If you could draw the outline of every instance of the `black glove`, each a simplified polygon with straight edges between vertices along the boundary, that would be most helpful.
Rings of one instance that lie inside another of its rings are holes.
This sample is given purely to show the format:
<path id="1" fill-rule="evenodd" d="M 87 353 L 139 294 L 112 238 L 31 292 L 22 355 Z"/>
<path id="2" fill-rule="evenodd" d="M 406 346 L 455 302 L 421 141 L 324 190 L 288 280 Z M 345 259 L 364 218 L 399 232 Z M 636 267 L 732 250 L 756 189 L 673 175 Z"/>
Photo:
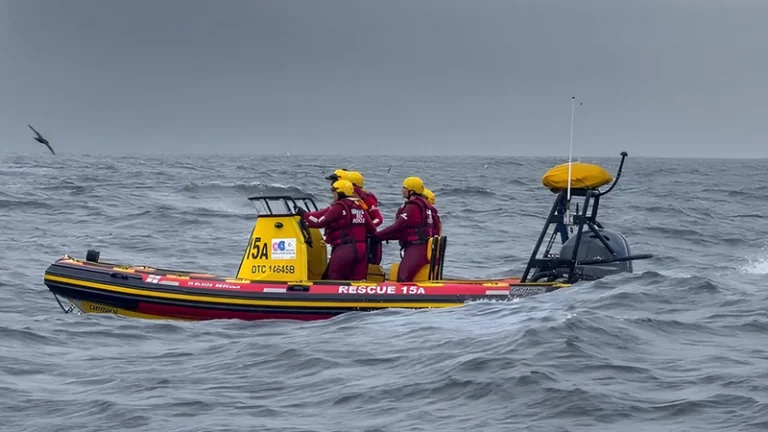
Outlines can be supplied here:
<path id="1" fill-rule="evenodd" d="M 303 218 L 305 213 L 307 213 L 307 211 L 301 207 L 297 206 L 294 206 L 294 210 L 299 216 Z"/>

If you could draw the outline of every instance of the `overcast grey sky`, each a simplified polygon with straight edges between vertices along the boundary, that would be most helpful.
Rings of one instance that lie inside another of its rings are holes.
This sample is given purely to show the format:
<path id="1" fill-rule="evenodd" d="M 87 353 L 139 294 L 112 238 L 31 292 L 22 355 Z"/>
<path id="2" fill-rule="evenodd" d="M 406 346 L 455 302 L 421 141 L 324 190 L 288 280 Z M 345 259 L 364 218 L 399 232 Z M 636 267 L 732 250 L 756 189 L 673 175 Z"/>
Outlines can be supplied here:
<path id="1" fill-rule="evenodd" d="M 48 150 L 32 140 L 29 122 L 50 139 L 58 153 L 96 152 L 115 153 L 145 152 L 330 153 L 424 154 L 436 143 L 452 154 L 568 155 L 571 95 L 585 104 L 577 110 L 574 154 L 615 156 L 623 149 L 636 156 L 683 156 L 768 157 L 768 0 L 525 1 L 455 0 L 207 0 L 2 0 L 0 23 L 0 142 L 3 151 L 44 153 Z"/>

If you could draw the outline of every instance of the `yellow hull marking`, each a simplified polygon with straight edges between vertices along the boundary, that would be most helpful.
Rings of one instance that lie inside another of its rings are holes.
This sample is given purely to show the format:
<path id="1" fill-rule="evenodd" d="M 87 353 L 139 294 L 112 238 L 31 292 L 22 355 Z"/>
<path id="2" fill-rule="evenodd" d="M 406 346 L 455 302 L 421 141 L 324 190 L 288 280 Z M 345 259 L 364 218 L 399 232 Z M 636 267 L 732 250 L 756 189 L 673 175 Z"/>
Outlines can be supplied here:
<path id="1" fill-rule="evenodd" d="M 122 316 L 130 318 L 166 320 L 172 319 L 170 320 L 190 321 L 186 319 L 147 314 L 137 312 L 98 303 L 82 300 L 76 300 L 67 298 L 67 300 L 76 305 L 81 312 L 88 314 L 104 314 Z"/>
<path id="2" fill-rule="evenodd" d="M 170 299 L 176 299 L 210 303 L 235 304 L 261 306 L 280 306 L 284 305 L 306 307 L 339 307 L 362 308 L 444 308 L 460 306 L 464 302 L 438 303 L 411 303 L 405 302 L 399 303 L 391 302 L 381 303 L 377 300 L 369 302 L 348 302 L 344 301 L 332 302 L 311 302 L 287 300 L 258 300 L 208 297 L 183 294 L 163 293 L 109 285 L 55 276 L 46 275 L 44 279 L 49 281 L 67 283 L 67 284 L 123 293 Z"/>

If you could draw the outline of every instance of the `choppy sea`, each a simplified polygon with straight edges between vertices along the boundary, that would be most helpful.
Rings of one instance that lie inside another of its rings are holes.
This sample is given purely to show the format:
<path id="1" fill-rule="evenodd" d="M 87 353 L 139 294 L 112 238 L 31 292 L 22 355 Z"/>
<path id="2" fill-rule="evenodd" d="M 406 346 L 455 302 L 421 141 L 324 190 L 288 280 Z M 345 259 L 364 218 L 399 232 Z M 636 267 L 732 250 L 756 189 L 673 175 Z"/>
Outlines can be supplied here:
<path id="1" fill-rule="evenodd" d="M 234 274 L 252 226 L 255 211 L 246 197 L 267 191 L 305 191 L 326 204 L 330 199 L 324 176 L 339 166 L 362 171 L 368 188 L 379 196 L 387 226 L 400 203 L 399 184 L 405 176 L 420 175 L 435 193 L 449 243 L 444 276 L 466 278 L 520 275 L 555 196 L 540 185 L 541 175 L 562 159 L 469 157 L 410 160 L 395 157 L 351 158 L 281 156 L 147 156 L 51 155 L 43 153 L 1 155 L 0 162 L 0 429 L 11 432 L 104 431 L 528 431 L 768 431 L 768 160 L 700 160 L 627 158 L 618 187 L 601 202 L 602 224 L 625 233 L 635 253 L 654 252 L 654 259 L 636 262 L 634 272 L 510 303 L 478 303 L 448 310 L 351 313 L 322 322 L 261 321 L 157 322 L 106 316 L 64 314 L 42 281 L 46 265 L 66 253 L 83 258 L 88 248 L 100 249 L 102 260 Z M 620 159 L 582 159 L 600 164 L 614 174 Z M 385 265 L 398 258 L 396 245 L 385 246 Z"/>

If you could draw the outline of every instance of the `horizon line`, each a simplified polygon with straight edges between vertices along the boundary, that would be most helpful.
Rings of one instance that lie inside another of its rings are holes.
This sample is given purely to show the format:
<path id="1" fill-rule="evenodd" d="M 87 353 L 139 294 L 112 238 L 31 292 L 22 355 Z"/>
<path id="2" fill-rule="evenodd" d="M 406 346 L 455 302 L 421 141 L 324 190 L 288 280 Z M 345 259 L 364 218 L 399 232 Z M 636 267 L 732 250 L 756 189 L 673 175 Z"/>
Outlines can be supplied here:
<path id="1" fill-rule="evenodd" d="M 567 160 L 567 155 L 529 155 L 492 153 L 470 154 L 419 154 L 415 155 L 371 153 L 360 152 L 353 155 L 345 154 L 321 153 L 295 153 L 287 152 L 283 153 L 225 152 L 144 152 L 140 151 L 127 153 L 93 152 L 57 152 L 56 156 L 51 155 L 47 152 L 34 152 L 6 151 L 0 150 L 0 155 L 17 156 L 30 156 L 53 157 L 65 156 L 150 157 L 168 156 L 217 157 L 241 156 L 254 157 L 316 157 L 325 159 L 330 158 L 340 158 L 373 157 L 381 158 L 388 157 L 400 159 L 400 158 L 411 157 L 418 159 L 481 158 L 500 158 L 507 159 L 511 158 L 534 159 L 562 159 Z M 768 155 L 760 157 L 750 156 L 677 156 L 633 155 L 629 153 L 628 158 L 675 160 L 679 159 L 702 160 L 756 160 L 768 159 Z M 620 159 L 621 155 L 618 153 L 610 155 L 583 155 L 573 156 L 572 161 L 576 162 L 580 159 L 600 159 L 615 158 Z"/>

